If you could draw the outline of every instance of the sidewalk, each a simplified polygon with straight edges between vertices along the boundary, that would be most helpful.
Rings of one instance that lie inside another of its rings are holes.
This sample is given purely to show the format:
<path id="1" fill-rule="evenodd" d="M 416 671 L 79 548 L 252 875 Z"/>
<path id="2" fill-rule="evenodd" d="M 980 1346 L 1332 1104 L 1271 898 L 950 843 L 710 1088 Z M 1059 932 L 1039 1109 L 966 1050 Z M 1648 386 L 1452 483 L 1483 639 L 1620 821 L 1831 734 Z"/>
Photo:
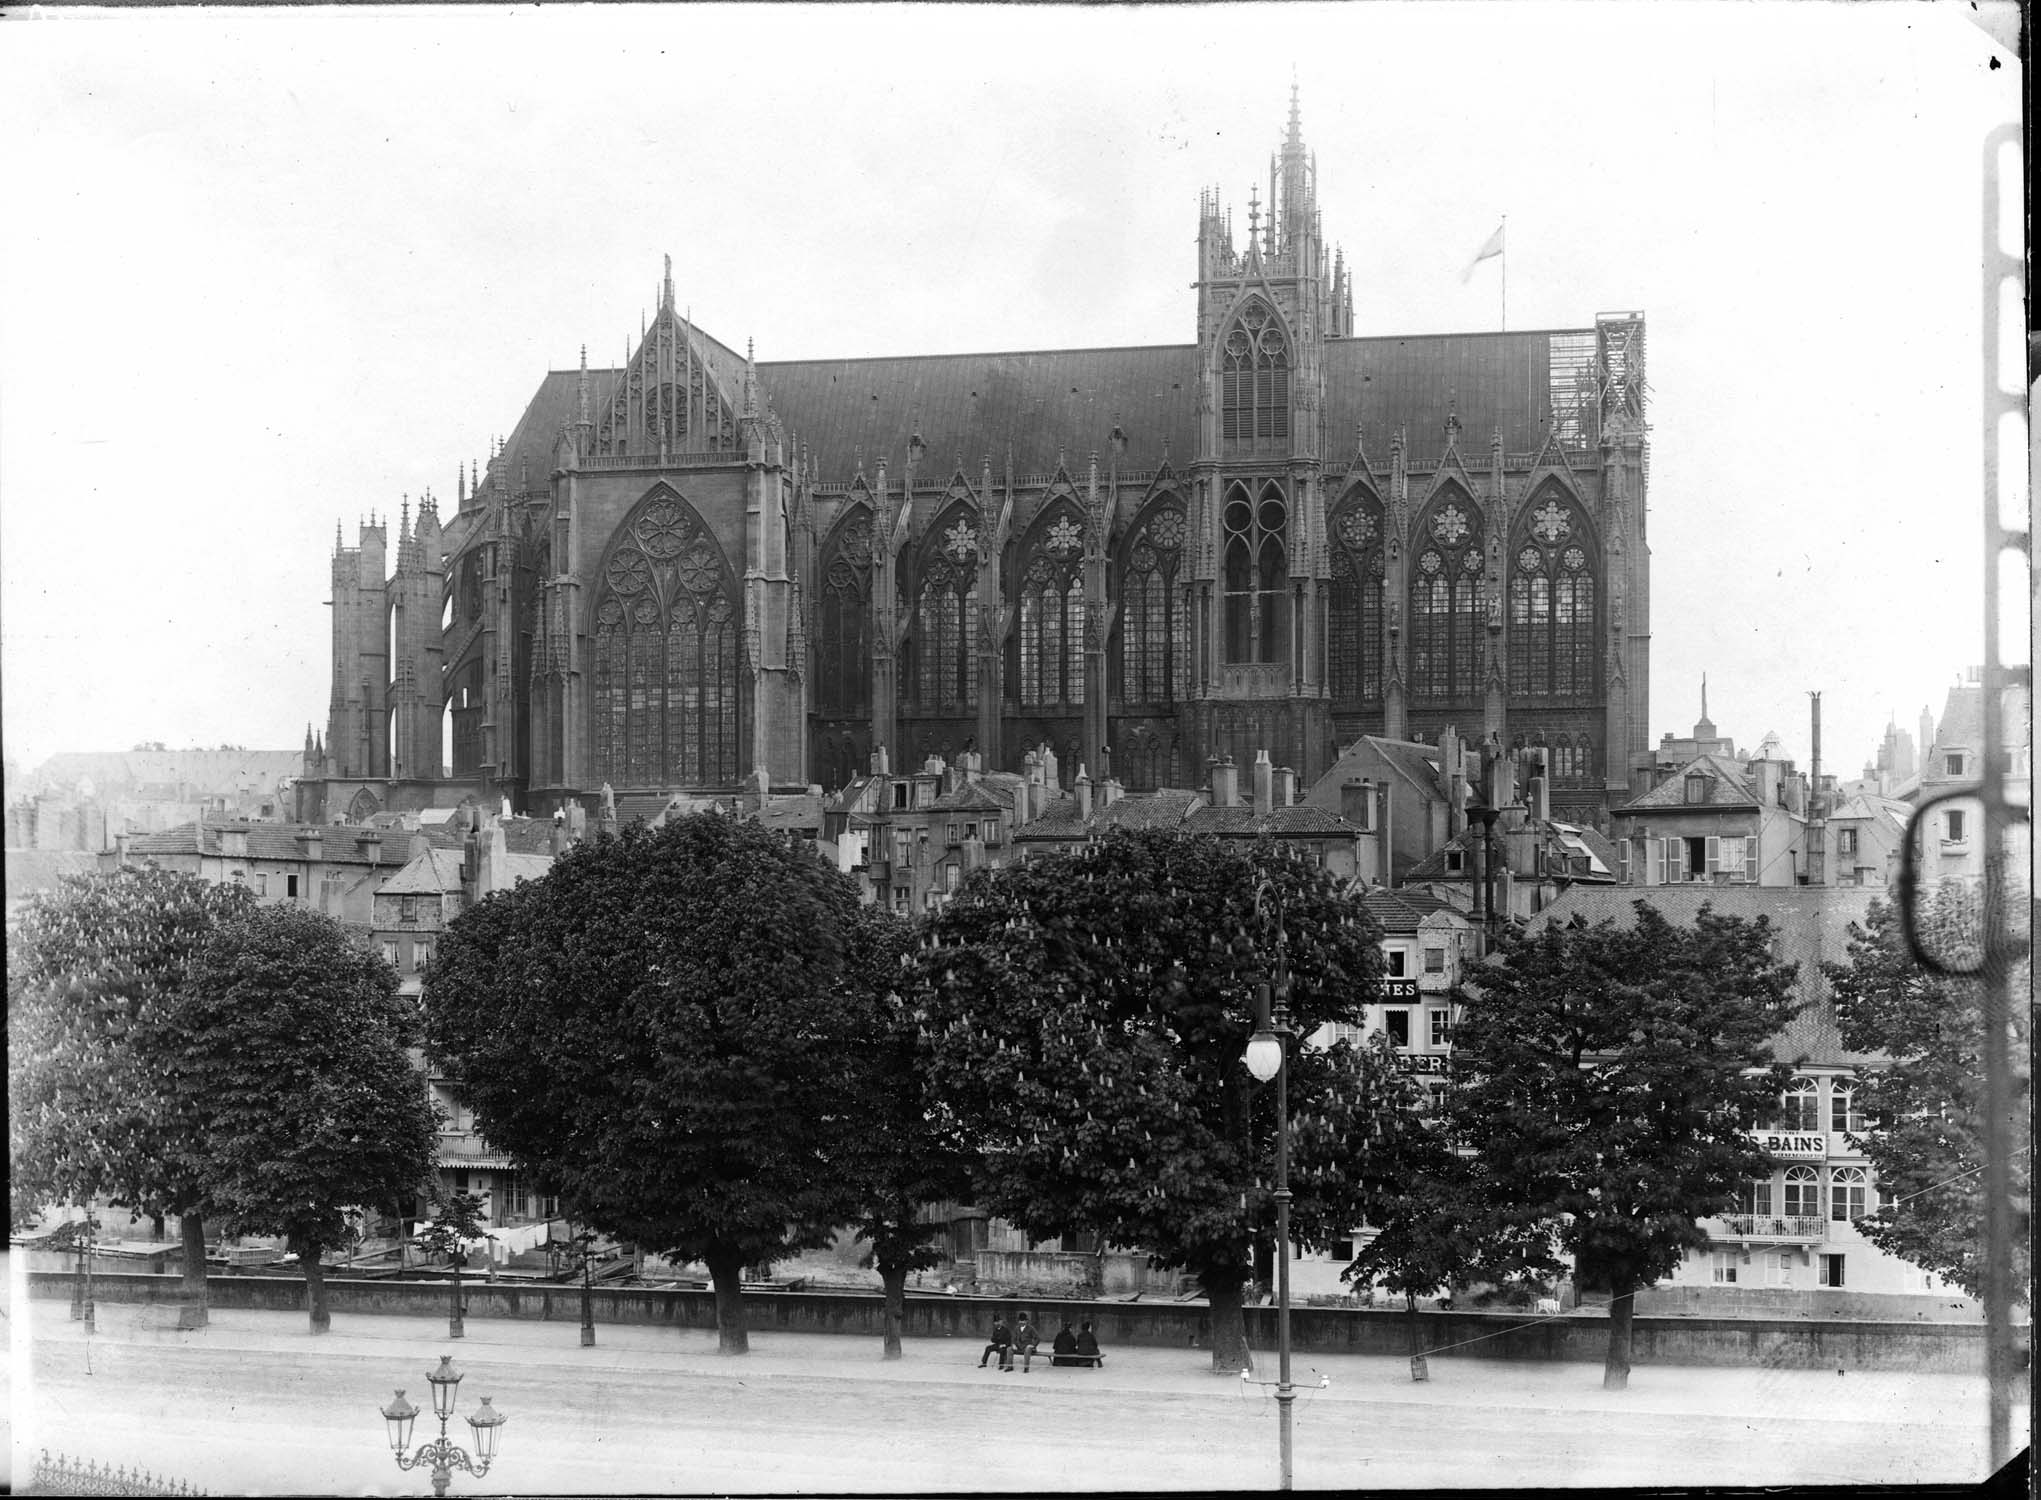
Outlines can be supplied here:
<path id="1" fill-rule="evenodd" d="M 275 1416 L 333 1450 L 318 1463 L 332 1480 L 297 1492 L 417 1493 L 382 1450 L 373 1406 L 401 1384 L 423 1406 L 424 1374 L 446 1352 L 464 1369 L 463 1411 L 488 1394 L 511 1416 L 518 1490 L 1201 1488 L 1265 1484 L 1275 1405 L 1272 1388 L 1212 1373 L 1205 1349 L 1110 1348 L 1104 1370 L 978 1368 L 979 1339 L 907 1339 L 900 1361 L 883 1361 L 877 1337 L 754 1332 L 748 1356 L 719 1355 L 713 1331 L 598 1325 L 596 1347 L 581 1348 L 577 1323 L 469 1319 L 464 1340 L 449 1340 L 444 1319 L 336 1314 L 330 1334 L 312 1337 L 304 1314 L 217 1310 L 205 1332 L 177 1331 L 172 1306 L 100 1305 L 90 1341 L 62 1301 L 38 1300 L 18 1311 L 11 1331 L 30 1376 L 15 1435 L 54 1449 L 111 1438 L 81 1407 L 117 1396 L 153 1461 L 219 1493 L 236 1487 L 217 1470 L 241 1428 L 215 1425 L 212 1412 L 274 1401 Z M 1789 1475 L 1832 1481 L 1972 1480 L 1980 1474 L 1986 1391 L 1982 1377 L 1638 1366 L 1626 1392 L 1602 1391 L 1599 1364 L 1517 1363 L 1435 1353 L 1420 1384 L 1403 1358 L 1315 1354 L 1295 1357 L 1300 1484 L 1401 1485 L 1784 1482 Z M 1073 1455 L 1068 1483 L 1035 1473 L 1044 1452 Z M 652 1412 L 659 1431 L 626 1435 L 617 1411 Z M 1258 1351 L 1256 1381 L 1275 1381 L 1275 1355 Z M 251 1468 L 246 1489 L 288 1481 Z"/>

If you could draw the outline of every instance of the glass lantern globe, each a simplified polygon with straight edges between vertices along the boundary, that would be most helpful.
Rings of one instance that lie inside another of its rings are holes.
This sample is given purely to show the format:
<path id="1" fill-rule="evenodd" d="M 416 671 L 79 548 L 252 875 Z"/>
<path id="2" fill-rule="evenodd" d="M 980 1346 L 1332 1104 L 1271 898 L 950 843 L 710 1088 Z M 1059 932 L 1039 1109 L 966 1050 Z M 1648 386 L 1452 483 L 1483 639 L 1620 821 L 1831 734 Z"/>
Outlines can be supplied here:
<path id="1" fill-rule="evenodd" d="M 1258 1081 L 1266 1082 L 1275 1077 L 1283 1064 L 1283 1049 L 1280 1039 L 1270 1031 L 1262 1030 L 1253 1034 L 1245 1051 L 1244 1059 L 1250 1072 Z"/>
<path id="2" fill-rule="evenodd" d="M 438 1369 L 427 1373 L 426 1377 L 432 1388 L 433 1409 L 436 1417 L 443 1423 L 453 1415 L 457 1398 L 457 1387 L 464 1373 L 454 1364 L 450 1355 L 443 1355 Z"/>
<path id="3" fill-rule="evenodd" d="M 500 1436 L 500 1429 L 507 1420 L 506 1415 L 493 1408 L 490 1396 L 481 1398 L 479 1411 L 466 1419 L 472 1429 L 476 1456 L 485 1466 L 495 1458 Z"/>
<path id="4" fill-rule="evenodd" d="M 381 1413 L 387 1423 L 390 1440 L 394 1451 L 401 1455 L 409 1443 L 414 1421 L 419 1414 L 419 1409 L 407 1400 L 405 1390 L 397 1389 L 392 1403 L 382 1408 Z"/>

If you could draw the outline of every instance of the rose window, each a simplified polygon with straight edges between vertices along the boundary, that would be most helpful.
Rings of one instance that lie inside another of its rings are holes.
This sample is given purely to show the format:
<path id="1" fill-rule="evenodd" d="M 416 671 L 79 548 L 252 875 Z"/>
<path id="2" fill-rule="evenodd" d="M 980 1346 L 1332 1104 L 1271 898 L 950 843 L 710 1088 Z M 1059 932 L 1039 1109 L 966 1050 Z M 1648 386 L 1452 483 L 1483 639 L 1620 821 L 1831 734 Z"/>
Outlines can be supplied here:
<path id="1" fill-rule="evenodd" d="M 1469 529 L 1466 516 L 1458 507 L 1450 504 L 1437 514 L 1432 523 L 1432 533 L 1447 545 L 1452 545 L 1468 534 Z"/>
<path id="2" fill-rule="evenodd" d="M 1527 572 L 1535 572 L 1542 566 L 1542 554 L 1534 547 L 1524 547 L 1517 557 L 1518 567 Z M 1572 555 L 1578 555 L 1577 548 Z"/>
<path id="3" fill-rule="evenodd" d="M 942 550 L 960 565 L 977 553 L 977 537 L 975 529 L 967 522 L 960 518 L 944 535 Z"/>
<path id="4" fill-rule="evenodd" d="M 1046 545 L 1050 551 L 1059 555 L 1065 555 L 1077 549 L 1080 543 L 1081 533 L 1068 517 L 1063 517 L 1047 532 Z"/>
<path id="5" fill-rule="evenodd" d="M 1439 553 L 1428 550 L 1420 557 L 1419 564 L 1420 568 L 1427 574 L 1437 574 L 1443 565 L 1443 560 Z"/>
<path id="6" fill-rule="evenodd" d="M 1342 517 L 1339 528 L 1340 539 L 1348 546 L 1358 551 L 1364 550 L 1375 537 L 1376 527 L 1373 518 L 1364 511 L 1357 508 L 1350 510 Z"/>
<path id="7" fill-rule="evenodd" d="M 1570 531 L 1570 523 L 1564 509 L 1557 502 L 1550 501 L 1535 513 L 1533 531 L 1538 537 L 1549 545 L 1568 535 Z"/>

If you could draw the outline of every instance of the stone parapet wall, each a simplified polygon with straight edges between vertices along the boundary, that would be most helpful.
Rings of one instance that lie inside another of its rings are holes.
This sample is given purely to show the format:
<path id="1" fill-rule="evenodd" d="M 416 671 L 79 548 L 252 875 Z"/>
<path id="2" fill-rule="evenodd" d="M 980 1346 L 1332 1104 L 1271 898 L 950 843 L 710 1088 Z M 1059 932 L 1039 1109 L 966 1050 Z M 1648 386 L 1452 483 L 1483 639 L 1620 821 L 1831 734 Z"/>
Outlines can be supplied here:
<path id="1" fill-rule="evenodd" d="M 1976 1374 L 1984 1371 L 1984 1330 L 1977 1324 L 1640 1315 L 1634 1320 L 1634 1364 L 1893 1371 Z M 1093 1321 L 1102 1346 L 1210 1347 L 1210 1311 L 1202 1304 L 908 1295 L 903 1330 L 908 1337 L 948 1337 L 981 1344 L 994 1312 L 1027 1311 L 1046 1336 L 1065 1319 Z M 1600 1362 L 1606 1349 L 1607 1319 L 1592 1312 L 1541 1318 L 1518 1313 L 1429 1311 L 1417 1314 L 1423 1346 L 1431 1356 Z M 882 1300 L 876 1295 L 777 1291 L 745 1293 L 748 1325 L 753 1330 L 881 1337 Z M 1401 1310 L 1297 1308 L 1290 1314 L 1294 1350 L 1404 1357 L 1409 1353 L 1409 1317 Z M 714 1296 L 707 1290 L 599 1286 L 591 1295 L 596 1322 L 714 1328 Z M 328 1277 L 329 1306 L 335 1315 L 447 1316 L 447 1284 Z M 468 1317 L 579 1323 L 580 1290 L 572 1286 L 468 1282 L 463 1287 Z M 212 1307 L 303 1312 L 305 1291 L 300 1279 L 214 1275 L 207 1283 Z M 112 1303 L 176 1303 L 177 1277 L 113 1272 L 94 1276 L 94 1300 Z M 32 1298 L 68 1301 L 74 1279 L 67 1273 L 33 1270 L 25 1273 Z M 1277 1335 L 1273 1307 L 1246 1308 L 1248 1340 L 1255 1349 L 1273 1349 Z"/>

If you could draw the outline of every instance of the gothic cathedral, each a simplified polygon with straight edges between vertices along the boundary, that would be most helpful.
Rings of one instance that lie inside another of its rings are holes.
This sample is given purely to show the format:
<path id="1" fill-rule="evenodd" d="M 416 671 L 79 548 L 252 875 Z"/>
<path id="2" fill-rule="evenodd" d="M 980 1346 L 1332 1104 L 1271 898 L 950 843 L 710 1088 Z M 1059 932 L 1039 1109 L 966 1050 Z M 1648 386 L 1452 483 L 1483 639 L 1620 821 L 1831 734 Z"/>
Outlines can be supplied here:
<path id="1" fill-rule="evenodd" d="M 1215 193 L 1200 203 L 1193 344 L 772 364 L 732 350 L 679 313 L 669 264 L 655 316 L 620 369 L 553 371 L 444 522 L 429 497 L 399 524 L 392 576 L 384 523 L 333 555 L 333 678 L 327 730 L 309 749 L 301 817 L 450 805 L 472 793 L 539 815 L 612 787 L 620 803 L 678 791 L 840 788 L 884 746 L 896 766 L 975 749 L 988 769 L 1015 769 L 1027 748 L 1052 744 L 1064 775 L 1116 776 L 1129 790 L 1202 784 L 1210 757 L 1269 755 L 1310 783 L 1360 734 L 1546 746 L 1554 817 L 1601 825 L 1649 760 L 1644 319 L 1626 312 L 1558 331 L 1355 337 L 1351 273 L 1323 239 L 1294 98 L 1285 139 L 1249 204 L 1244 247 Z"/>

